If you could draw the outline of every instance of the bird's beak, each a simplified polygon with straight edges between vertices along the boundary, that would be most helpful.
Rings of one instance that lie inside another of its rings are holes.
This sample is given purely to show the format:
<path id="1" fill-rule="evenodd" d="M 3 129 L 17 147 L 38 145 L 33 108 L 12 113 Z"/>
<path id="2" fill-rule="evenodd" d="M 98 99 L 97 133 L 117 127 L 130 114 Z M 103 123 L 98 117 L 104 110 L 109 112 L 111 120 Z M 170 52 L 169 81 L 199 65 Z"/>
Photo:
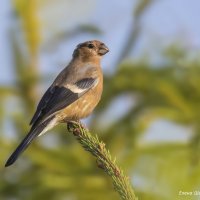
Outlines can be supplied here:
<path id="1" fill-rule="evenodd" d="M 99 49 L 99 53 L 98 51 L 99 55 L 103 56 L 101 55 L 104 55 L 109 52 L 109 51 L 108 47 L 104 44 L 102 44 Z"/>

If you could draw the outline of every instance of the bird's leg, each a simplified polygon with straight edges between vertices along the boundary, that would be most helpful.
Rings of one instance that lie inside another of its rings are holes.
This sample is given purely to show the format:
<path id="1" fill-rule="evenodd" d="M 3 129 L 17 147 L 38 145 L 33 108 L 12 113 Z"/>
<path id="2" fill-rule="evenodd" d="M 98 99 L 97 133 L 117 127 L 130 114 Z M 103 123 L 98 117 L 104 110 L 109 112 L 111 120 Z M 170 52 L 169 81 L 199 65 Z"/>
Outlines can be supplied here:
<path id="1" fill-rule="evenodd" d="M 71 131 L 75 130 L 76 131 L 81 128 L 86 130 L 87 130 L 87 127 L 86 126 L 82 124 L 80 120 L 70 120 L 72 121 L 67 121 L 67 128 L 70 132 Z M 78 125 L 80 128 L 75 128 L 74 125 Z"/>
<path id="2" fill-rule="evenodd" d="M 83 126 L 80 120 L 69 120 L 71 121 L 67 121 L 67 126 L 68 130 L 70 130 L 74 128 L 74 125 L 77 125 L 83 127 Z"/>
<path id="3" fill-rule="evenodd" d="M 75 124 L 79 124 L 79 121 L 73 120 L 75 121 L 66 121 L 68 130 L 71 130 L 69 129 L 73 128 L 74 123 Z"/>

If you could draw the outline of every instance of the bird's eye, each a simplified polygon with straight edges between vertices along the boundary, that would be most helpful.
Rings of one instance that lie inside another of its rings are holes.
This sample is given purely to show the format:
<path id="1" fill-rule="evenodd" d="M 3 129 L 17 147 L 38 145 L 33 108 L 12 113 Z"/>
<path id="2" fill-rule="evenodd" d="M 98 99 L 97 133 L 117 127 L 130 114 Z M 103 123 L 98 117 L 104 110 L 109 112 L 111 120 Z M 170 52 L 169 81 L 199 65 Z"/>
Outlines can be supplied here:
<path id="1" fill-rule="evenodd" d="M 92 49 L 93 47 L 94 49 L 94 45 L 92 44 L 88 44 L 88 48 Z"/>

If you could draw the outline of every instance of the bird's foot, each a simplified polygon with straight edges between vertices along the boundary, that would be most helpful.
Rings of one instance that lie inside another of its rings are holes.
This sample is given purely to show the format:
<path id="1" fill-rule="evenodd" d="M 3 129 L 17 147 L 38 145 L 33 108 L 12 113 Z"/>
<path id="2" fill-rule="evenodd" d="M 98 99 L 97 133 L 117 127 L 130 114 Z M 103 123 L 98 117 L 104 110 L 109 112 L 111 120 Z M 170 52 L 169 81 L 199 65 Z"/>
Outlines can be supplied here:
<path id="1" fill-rule="evenodd" d="M 80 120 L 74 120 L 72 121 L 68 121 L 67 123 L 67 127 L 69 131 L 75 128 L 74 125 L 78 125 L 80 128 L 88 130 L 87 129 L 87 127 L 83 124 L 82 124 Z"/>

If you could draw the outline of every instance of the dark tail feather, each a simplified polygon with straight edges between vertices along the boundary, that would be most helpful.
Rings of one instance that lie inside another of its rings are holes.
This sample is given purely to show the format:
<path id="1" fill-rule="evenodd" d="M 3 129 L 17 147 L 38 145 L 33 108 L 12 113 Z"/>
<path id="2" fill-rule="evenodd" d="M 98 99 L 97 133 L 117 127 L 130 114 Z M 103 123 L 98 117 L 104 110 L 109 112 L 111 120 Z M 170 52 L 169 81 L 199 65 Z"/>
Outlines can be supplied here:
<path id="1" fill-rule="evenodd" d="M 33 140 L 35 138 L 39 135 L 51 120 L 52 118 L 48 120 L 47 120 L 43 123 L 34 128 L 32 128 L 25 138 L 24 138 L 20 144 L 12 154 L 7 161 L 5 165 L 5 167 L 7 167 L 13 164 L 17 159 L 22 152 L 25 151 L 25 150 L 30 144 Z"/>

